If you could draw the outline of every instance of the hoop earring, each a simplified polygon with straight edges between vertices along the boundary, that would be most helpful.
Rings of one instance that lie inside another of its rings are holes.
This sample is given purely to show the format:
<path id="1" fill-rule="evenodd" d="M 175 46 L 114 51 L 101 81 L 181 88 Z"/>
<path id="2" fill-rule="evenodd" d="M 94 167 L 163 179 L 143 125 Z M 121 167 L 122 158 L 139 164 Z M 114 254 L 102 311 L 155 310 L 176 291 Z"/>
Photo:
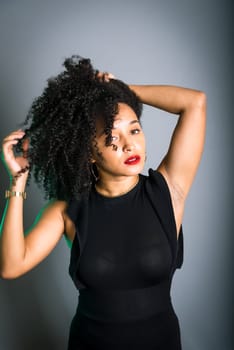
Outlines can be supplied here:
<path id="1" fill-rule="evenodd" d="M 99 179 L 97 168 L 95 164 L 96 163 L 92 163 L 90 169 L 92 175 L 95 182 L 97 182 Z"/>

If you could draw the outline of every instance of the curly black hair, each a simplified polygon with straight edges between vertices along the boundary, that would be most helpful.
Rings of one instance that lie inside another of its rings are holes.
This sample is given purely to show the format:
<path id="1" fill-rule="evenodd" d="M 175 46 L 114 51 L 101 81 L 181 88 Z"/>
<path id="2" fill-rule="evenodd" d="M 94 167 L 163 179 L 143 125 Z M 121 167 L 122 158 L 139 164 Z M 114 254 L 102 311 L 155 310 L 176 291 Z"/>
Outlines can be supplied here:
<path id="1" fill-rule="evenodd" d="M 30 168 L 36 183 L 43 188 L 46 199 L 53 199 L 68 200 L 72 198 L 77 198 L 82 194 L 89 193 L 94 180 L 91 169 L 92 147 L 96 133 L 96 118 L 101 116 L 105 122 L 106 146 L 110 145 L 114 117 L 118 112 L 118 103 L 125 103 L 133 109 L 139 120 L 142 112 L 142 105 L 138 97 L 126 84 L 119 80 L 113 79 L 106 81 L 98 75 L 99 71 L 93 68 L 90 60 L 74 55 L 63 62 L 65 70 L 57 76 L 50 79 L 42 94 L 34 100 L 24 123 L 26 137 L 30 138 L 30 148 L 27 155 L 29 160 Z"/>

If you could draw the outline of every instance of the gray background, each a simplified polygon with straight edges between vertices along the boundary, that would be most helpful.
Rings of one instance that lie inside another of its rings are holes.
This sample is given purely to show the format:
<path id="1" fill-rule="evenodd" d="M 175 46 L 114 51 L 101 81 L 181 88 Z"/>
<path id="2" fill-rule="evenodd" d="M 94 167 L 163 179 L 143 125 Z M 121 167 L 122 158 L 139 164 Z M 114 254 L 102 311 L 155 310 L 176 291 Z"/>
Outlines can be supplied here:
<path id="1" fill-rule="evenodd" d="M 184 0 L 106 1 L 76 0 L 61 1 L 9 0 L 1 1 L 0 20 L 1 55 L 0 59 L 1 139 L 11 131 L 24 119 L 33 98 L 40 94 L 48 77 L 59 72 L 64 58 L 77 53 L 85 57 L 90 57 L 97 68 L 110 72 L 129 83 L 148 83 L 175 84 L 204 90 L 208 98 L 208 122 L 205 152 L 196 178 L 187 202 L 184 220 L 185 246 L 185 262 L 182 270 L 178 270 L 175 276 L 172 291 L 175 309 L 180 320 L 184 350 L 231 350 L 231 281 L 232 275 L 231 262 L 232 246 L 232 183 L 231 134 L 233 130 L 233 108 L 232 104 L 233 58 L 233 6 L 231 0 Z M 70 321 L 75 311 L 78 294 L 68 275 L 69 251 L 63 239 L 49 257 L 32 271 L 16 280 L 0 280 L 0 350 L 65 349 Z M 176 118 L 166 113 L 145 107 L 143 124 L 147 138 L 148 157 L 145 173 L 149 167 L 155 168 L 166 151 Z M 33 184 L 28 190 L 28 198 L 25 204 L 25 228 L 29 227 L 44 202 L 41 194 Z M 8 178 L 1 163 L 0 210 L 4 208 L 4 191 L 8 186 Z"/>

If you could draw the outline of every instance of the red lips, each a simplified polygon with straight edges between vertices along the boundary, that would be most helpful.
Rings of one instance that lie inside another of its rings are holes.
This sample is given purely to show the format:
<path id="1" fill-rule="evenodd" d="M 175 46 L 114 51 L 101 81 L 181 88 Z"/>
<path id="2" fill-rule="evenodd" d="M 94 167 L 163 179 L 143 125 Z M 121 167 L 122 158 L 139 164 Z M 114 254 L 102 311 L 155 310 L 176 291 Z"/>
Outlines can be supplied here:
<path id="1" fill-rule="evenodd" d="M 127 159 L 126 159 L 124 163 L 128 165 L 134 165 L 140 162 L 140 158 L 141 159 L 139 155 L 134 155 L 132 156 Z"/>

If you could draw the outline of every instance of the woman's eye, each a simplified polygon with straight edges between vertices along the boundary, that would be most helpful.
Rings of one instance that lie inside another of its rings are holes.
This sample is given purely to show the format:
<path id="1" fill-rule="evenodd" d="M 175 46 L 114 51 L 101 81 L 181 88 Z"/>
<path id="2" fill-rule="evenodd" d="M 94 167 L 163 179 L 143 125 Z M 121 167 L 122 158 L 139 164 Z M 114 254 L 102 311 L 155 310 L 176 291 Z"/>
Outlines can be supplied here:
<path id="1" fill-rule="evenodd" d="M 111 137 L 111 141 L 117 141 L 118 137 L 117 139 L 117 136 L 112 135 Z"/>
<path id="2" fill-rule="evenodd" d="M 137 128 L 138 129 L 135 129 L 131 130 L 132 135 L 133 134 L 137 134 L 140 133 L 141 130 Z"/>

